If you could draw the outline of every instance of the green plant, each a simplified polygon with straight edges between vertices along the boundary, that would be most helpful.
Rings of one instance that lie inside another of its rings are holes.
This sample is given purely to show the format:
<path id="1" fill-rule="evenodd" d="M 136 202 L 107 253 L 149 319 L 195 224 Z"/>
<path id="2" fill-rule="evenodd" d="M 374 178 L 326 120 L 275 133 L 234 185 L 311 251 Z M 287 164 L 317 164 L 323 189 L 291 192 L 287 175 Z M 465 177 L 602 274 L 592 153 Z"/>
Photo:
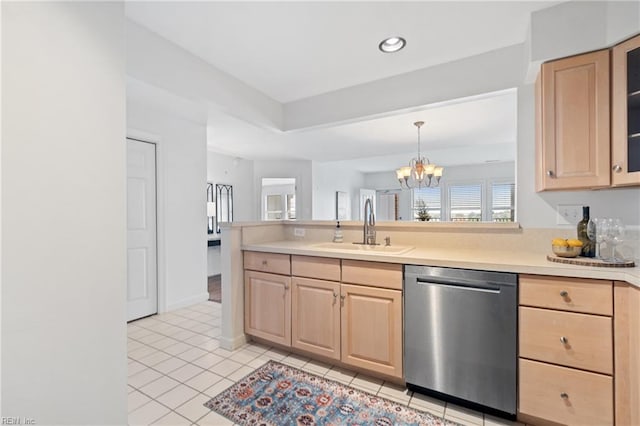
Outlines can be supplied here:
<path id="1" fill-rule="evenodd" d="M 418 200 L 415 205 L 416 210 L 416 214 L 419 221 L 428 221 L 432 218 L 428 212 L 426 204 L 423 200 Z"/>

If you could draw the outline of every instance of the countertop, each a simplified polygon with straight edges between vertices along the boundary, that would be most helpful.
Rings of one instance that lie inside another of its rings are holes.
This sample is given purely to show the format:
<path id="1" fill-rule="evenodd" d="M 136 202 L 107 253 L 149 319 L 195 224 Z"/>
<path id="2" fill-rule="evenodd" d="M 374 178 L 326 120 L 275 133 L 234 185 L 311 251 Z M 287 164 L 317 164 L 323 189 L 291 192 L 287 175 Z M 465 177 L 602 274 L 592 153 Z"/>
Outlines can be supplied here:
<path id="1" fill-rule="evenodd" d="M 625 281 L 640 288 L 640 267 L 626 268 L 592 267 L 561 264 L 548 261 L 543 253 L 520 251 L 455 249 L 431 248 L 417 247 L 405 253 L 395 254 L 350 250 L 329 249 L 314 247 L 317 242 L 283 240 L 257 244 L 247 244 L 242 246 L 243 250 L 299 255 L 314 256 L 393 263 L 449 267 L 492 271 L 585 278 Z M 351 243 L 342 243 L 346 245 Z"/>

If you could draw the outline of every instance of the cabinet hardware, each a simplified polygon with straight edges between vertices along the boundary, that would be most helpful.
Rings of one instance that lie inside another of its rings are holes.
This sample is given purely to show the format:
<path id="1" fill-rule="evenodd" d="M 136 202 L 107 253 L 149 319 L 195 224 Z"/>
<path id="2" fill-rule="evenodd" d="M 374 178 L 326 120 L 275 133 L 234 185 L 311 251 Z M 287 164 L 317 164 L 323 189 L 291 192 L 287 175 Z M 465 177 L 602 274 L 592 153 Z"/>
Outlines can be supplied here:
<path id="1" fill-rule="evenodd" d="M 612 168 L 613 171 L 617 173 L 621 173 L 622 172 L 622 168 L 619 164 L 615 164 Z"/>
<path id="2" fill-rule="evenodd" d="M 569 397 L 567 393 L 563 392 L 560 395 L 561 398 L 564 399 L 568 399 Z"/>
<path id="3" fill-rule="evenodd" d="M 562 344 L 566 344 L 568 343 L 568 339 L 564 336 L 562 336 L 561 338 L 560 336 L 560 341 Z"/>
<path id="4" fill-rule="evenodd" d="M 333 304 L 335 304 L 337 300 L 337 295 L 338 297 L 337 293 L 333 292 Z"/>
<path id="5" fill-rule="evenodd" d="M 552 170 L 548 170 L 546 173 L 548 177 L 552 177 L 554 176 L 554 172 Z"/>
<path id="6" fill-rule="evenodd" d="M 341 301 L 344 301 L 345 299 L 345 295 L 341 295 L 340 297 Z"/>
<path id="7" fill-rule="evenodd" d="M 284 287 L 286 291 L 287 290 L 289 289 L 289 285 L 285 285 Z"/>
<path id="8" fill-rule="evenodd" d="M 263 266 L 266 266 L 267 264 L 267 260 L 263 260 L 262 263 Z"/>
<path id="9" fill-rule="evenodd" d="M 568 292 L 564 290 L 563 289 L 560 293 L 560 296 L 566 298 L 568 296 Z"/>

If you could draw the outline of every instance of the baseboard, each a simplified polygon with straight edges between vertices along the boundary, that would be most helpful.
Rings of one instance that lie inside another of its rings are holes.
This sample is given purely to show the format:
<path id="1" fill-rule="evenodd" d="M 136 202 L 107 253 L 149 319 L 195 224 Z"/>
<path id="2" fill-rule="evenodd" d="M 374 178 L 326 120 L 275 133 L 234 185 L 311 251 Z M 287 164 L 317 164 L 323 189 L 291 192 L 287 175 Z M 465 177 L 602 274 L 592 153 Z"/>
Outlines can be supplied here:
<path id="1" fill-rule="evenodd" d="M 244 334 L 231 338 L 226 338 L 221 336 L 219 339 L 220 345 L 221 348 L 232 351 L 247 343 L 247 339 L 245 334 Z"/>
<path id="2" fill-rule="evenodd" d="M 195 296 L 181 300 L 175 303 L 168 304 L 166 308 L 166 312 L 179 309 L 199 303 L 209 300 L 209 293 L 205 292 Z"/>

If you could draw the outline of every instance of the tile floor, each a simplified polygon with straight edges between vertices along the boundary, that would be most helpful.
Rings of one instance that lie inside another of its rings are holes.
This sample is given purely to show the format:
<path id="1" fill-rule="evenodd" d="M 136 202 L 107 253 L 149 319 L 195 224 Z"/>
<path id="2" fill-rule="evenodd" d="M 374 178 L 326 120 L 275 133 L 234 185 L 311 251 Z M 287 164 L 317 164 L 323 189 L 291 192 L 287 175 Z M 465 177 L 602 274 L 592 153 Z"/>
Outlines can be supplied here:
<path id="1" fill-rule="evenodd" d="M 130 425 L 232 425 L 233 423 L 203 406 L 205 402 L 271 359 L 293 366 L 298 367 L 349 385 L 465 425 L 495 426 L 516 424 L 411 392 L 405 389 L 378 379 L 328 365 L 266 346 L 250 343 L 232 352 L 219 348 L 221 304 L 212 302 L 204 302 L 186 308 L 142 319 L 128 324 L 128 417 Z"/>

